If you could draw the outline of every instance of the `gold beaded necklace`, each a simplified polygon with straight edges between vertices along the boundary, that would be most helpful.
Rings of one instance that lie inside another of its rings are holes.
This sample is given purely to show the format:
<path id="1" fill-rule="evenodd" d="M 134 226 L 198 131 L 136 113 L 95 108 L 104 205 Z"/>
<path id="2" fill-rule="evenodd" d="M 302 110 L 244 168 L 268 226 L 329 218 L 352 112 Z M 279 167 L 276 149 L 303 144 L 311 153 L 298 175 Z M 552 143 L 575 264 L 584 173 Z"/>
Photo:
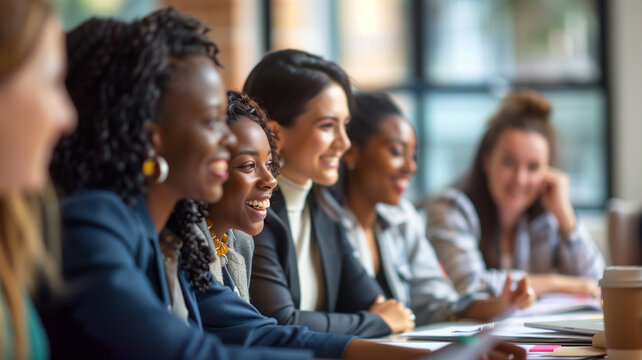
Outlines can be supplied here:
<path id="1" fill-rule="evenodd" d="M 228 260 L 226 255 L 228 252 L 228 247 L 227 245 L 228 237 L 225 233 L 220 240 L 217 237 L 217 235 L 213 228 L 213 224 L 211 220 L 207 217 L 206 221 L 210 235 L 212 238 L 216 252 L 217 256 L 220 258 L 222 266 L 227 266 Z"/>

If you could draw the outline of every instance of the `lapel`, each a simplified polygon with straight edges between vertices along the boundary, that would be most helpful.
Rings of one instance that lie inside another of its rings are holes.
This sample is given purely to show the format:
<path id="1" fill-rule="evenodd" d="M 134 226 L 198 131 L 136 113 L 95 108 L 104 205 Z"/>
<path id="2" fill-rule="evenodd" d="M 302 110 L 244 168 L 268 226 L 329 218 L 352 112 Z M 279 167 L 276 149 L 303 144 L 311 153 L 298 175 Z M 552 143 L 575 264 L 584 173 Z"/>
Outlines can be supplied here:
<path id="1" fill-rule="evenodd" d="M 197 305 L 197 301 L 194 293 L 192 290 L 186 275 L 186 271 L 181 270 L 182 264 L 181 257 L 179 257 L 178 268 L 178 278 L 183 294 L 183 295 L 188 312 L 189 319 L 193 321 L 197 324 L 197 329 L 202 329 L 202 321 L 200 315 L 199 309 Z"/>
<path id="2" fill-rule="evenodd" d="M 146 206 L 142 197 L 138 197 L 134 210 L 136 215 L 140 220 L 144 227 L 143 231 L 152 247 L 152 256 L 151 263 L 148 264 L 146 274 L 157 295 L 171 312 L 171 301 L 168 290 L 166 280 L 162 254 L 161 252 L 157 233 Z"/>
<path id="3" fill-rule="evenodd" d="M 278 187 L 272 195 L 267 221 L 271 219 L 282 229 L 271 232 L 275 239 L 270 240 L 275 242 L 281 264 L 283 268 L 294 303 L 298 309 L 300 306 L 300 292 L 297 261 L 295 248 L 290 231 L 290 226 L 284 198 Z"/>
<path id="4" fill-rule="evenodd" d="M 338 286 L 329 286 L 340 284 L 341 265 L 342 257 L 339 246 L 339 239 L 335 239 L 336 233 L 331 231 L 336 228 L 336 224 L 327 216 L 323 212 L 319 205 L 315 196 L 316 186 L 313 187 L 308 195 L 307 201 L 310 210 L 312 233 L 319 249 L 321 263 L 324 281 L 326 300 L 326 308 L 330 311 L 335 308 L 336 304 Z M 330 269 L 338 270 L 330 273 Z"/>

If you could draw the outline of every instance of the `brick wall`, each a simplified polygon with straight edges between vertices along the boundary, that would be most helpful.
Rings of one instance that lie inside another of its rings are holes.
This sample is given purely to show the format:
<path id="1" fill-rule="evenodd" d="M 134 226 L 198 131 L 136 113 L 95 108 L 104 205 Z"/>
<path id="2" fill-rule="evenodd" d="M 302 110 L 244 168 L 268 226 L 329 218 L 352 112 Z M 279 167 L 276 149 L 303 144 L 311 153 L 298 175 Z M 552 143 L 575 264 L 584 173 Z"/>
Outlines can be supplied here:
<path id="1" fill-rule="evenodd" d="M 172 6 L 185 14 L 196 17 L 211 27 L 210 37 L 216 42 L 220 49 L 220 59 L 224 67 L 221 72 L 227 88 L 240 90 L 250 70 L 260 59 L 262 55 L 260 32 L 261 27 L 259 11 L 259 0 L 162 0 L 162 6 Z"/>

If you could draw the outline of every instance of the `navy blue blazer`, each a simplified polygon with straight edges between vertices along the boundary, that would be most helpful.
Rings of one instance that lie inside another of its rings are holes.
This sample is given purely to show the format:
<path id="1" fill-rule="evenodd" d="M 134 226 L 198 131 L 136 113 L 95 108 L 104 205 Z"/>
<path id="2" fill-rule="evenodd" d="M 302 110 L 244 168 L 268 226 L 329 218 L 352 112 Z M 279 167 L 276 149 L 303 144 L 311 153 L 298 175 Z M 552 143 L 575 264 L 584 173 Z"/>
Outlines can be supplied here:
<path id="1" fill-rule="evenodd" d="M 354 255 L 352 247 L 346 238 L 341 224 L 332 220 L 321 207 L 313 188 L 306 201 L 310 208 L 312 232 L 319 248 L 325 288 L 325 311 L 300 311 L 300 292 L 296 250 L 291 236 L 287 212 L 284 199 L 280 191 L 274 191 L 263 231 L 255 237 L 255 249 L 250 286 L 250 301 L 264 314 L 276 318 L 279 324 L 304 325 L 315 331 L 349 334 L 365 337 L 377 337 L 389 334 L 391 330 L 380 316 L 367 311 L 378 295 L 383 293 L 375 280 L 368 275 Z"/>
<path id="2" fill-rule="evenodd" d="M 236 344 L 246 346 L 270 346 L 309 349 L 314 351 L 314 356 L 318 358 L 341 358 L 352 336 L 314 332 L 303 326 L 286 326 L 278 325 L 275 319 L 264 316 L 253 306 L 244 301 L 228 287 L 211 277 L 209 289 L 204 293 L 195 294 L 191 292 L 190 297 L 196 296 L 203 328 L 206 332 L 215 334 L 227 344 Z M 181 270 L 180 275 L 185 282 L 188 278 L 187 272 Z"/>
<path id="3" fill-rule="evenodd" d="M 312 354 L 309 350 L 264 348 L 247 348 L 247 345 L 263 345 L 313 348 L 315 336 L 305 329 L 293 328 L 280 330 L 279 339 L 268 341 L 274 323 L 262 317 L 241 300 L 234 301 L 231 295 L 237 296 L 227 288 L 213 284 L 210 299 L 215 304 L 220 327 L 226 331 L 226 340 L 238 345 L 224 345 L 218 337 L 203 331 L 199 309 L 194 296 L 187 284 L 184 272 L 180 277 L 190 318 L 188 326 L 170 312 L 170 301 L 157 234 L 143 199 L 139 198 L 135 206 L 129 207 L 115 193 L 107 191 L 89 191 L 68 197 L 62 204 L 63 248 L 63 275 L 69 288 L 60 311 L 51 316 L 47 328 L 52 336 L 52 355 L 58 358 L 103 358 L 212 359 L 308 359 Z M 341 347 L 341 355 L 350 338 L 334 339 L 334 349 Z M 210 318 L 212 312 L 206 312 L 208 324 L 217 322 Z M 321 341 L 319 348 L 329 347 Z"/>

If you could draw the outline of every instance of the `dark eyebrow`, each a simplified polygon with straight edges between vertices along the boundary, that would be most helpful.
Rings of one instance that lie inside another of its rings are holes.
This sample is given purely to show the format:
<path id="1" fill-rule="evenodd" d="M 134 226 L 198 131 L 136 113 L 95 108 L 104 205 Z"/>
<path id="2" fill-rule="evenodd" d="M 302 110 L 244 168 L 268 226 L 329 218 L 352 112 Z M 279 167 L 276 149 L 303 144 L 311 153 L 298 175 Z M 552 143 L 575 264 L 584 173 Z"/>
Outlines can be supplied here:
<path id="1" fill-rule="evenodd" d="M 392 138 L 387 140 L 388 142 L 402 145 L 404 147 L 408 146 L 408 144 L 400 138 Z M 415 143 L 414 151 L 416 152 L 417 150 L 417 146 Z"/>
<path id="2" fill-rule="evenodd" d="M 335 122 L 339 122 L 339 119 L 337 117 L 333 116 L 324 116 L 315 120 L 315 123 L 318 122 L 325 120 L 331 120 Z"/>
<path id="3" fill-rule="evenodd" d="M 404 141 L 400 138 L 391 138 L 386 141 L 393 143 L 398 143 L 402 145 L 402 146 L 406 146 L 406 142 Z"/>
<path id="4" fill-rule="evenodd" d="M 257 156 L 259 155 L 258 152 L 257 152 L 253 150 L 243 150 L 234 155 L 232 158 L 233 159 L 239 156 L 244 155 L 248 155 Z"/>

